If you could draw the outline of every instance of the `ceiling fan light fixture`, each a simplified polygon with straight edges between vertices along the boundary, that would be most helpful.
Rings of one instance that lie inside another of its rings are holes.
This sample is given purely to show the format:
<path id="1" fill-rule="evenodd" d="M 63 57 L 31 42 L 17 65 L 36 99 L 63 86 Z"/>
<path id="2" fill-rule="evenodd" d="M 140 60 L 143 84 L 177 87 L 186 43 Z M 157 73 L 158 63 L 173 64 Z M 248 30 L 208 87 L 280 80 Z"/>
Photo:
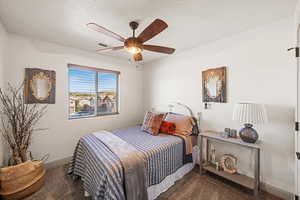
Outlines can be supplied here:
<path id="1" fill-rule="evenodd" d="M 125 48 L 129 53 L 134 54 L 140 53 L 142 50 L 141 48 L 135 46 L 131 46 L 129 47 L 125 47 Z"/>
<path id="2" fill-rule="evenodd" d="M 127 39 L 126 40 L 124 43 L 124 48 L 129 52 L 132 54 L 134 54 L 141 53 L 142 49 L 142 45 L 137 38 L 132 37 Z"/>
<path id="3" fill-rule="evenodd" d="M 155 52 L 159 53 L 170 54 L 174 53 L 175 49 L 163 46 L 151 45 L 144 45 L 144 43 L 151 39 L 160 33 L 169 26 L 161 19 L 156 19 L 149 25 L 136 37 L 135 32 L 139 24 L 135 21 L 130 22 L 129 24 L 133 32 L 132 36 L 126 39 L 123 37 L 95 23 L 90 23 L 86 25 L 93 30 L 124 43 L 125 44 L 121 46 L 107 47 L 103 46 L 106 44 L 100 44 L 100 46 L 106 47 L 98 50 L 97 51 L 113 50 L 112 51 L 124 49 L 133 55 L 134 61 L 140 61 L 144 59 L 141 53 L 144 50 Z"/>

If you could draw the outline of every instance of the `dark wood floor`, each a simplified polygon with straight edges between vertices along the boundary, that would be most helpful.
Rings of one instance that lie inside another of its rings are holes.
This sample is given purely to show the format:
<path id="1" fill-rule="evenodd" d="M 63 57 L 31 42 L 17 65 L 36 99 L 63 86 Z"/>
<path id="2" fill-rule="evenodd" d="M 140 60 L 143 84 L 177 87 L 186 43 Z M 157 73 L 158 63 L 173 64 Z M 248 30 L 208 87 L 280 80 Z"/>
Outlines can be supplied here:
<path id="1" fill-rule="evenodd" d="M 160 195 L 159 200 L 250 200 L 255 199 L 249 191 L 211 175 L 200 176 L 197 172 L 196 168 L 180 180 L 166 192 Z M 47 170 L 47 173 L 44 187 L 36 193 L 24 199 L 27 200 L 86 200 L 90 199 L 83 196 L 82 186 L 80 181 L 74 181 L 67 173 L 67 166 L 60 166 L 62 167 L 57 167 Z M 264 200 L 280 200 L 278 198 L 266 193 L 261 193 L 259 199 Z"/>

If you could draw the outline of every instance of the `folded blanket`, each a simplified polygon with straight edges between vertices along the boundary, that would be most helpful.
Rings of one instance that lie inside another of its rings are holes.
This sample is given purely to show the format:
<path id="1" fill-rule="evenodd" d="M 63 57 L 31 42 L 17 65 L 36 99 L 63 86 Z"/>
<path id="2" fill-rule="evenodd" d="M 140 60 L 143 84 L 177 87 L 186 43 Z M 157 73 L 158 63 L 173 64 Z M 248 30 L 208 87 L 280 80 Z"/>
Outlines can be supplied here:
<path id="1" fill-rule="evenodd" d="M 147 183 L 146 178 L 146 162 L 143 157 L 143 155 L 133 146 L 111 133 L 106 131 L 99 131 L 101 132 L 93 133 L 94 137 L 95 136 L 111 150 L 115 154 L 116 154 L 121 161 L 124 171 L 124 179 L 126 196 L 128 200 L 146 200 L 148 199 L 146 183 Z"/>
<path id="2" fill-rule="evenodd" d="M 192 154 L 193 148 L 196 144 L 197 146 L 197 136 L 186 135 L 178 134 L 173 134 L 183 139 L 185 144 L 185 154 L 187 155 Z"/>

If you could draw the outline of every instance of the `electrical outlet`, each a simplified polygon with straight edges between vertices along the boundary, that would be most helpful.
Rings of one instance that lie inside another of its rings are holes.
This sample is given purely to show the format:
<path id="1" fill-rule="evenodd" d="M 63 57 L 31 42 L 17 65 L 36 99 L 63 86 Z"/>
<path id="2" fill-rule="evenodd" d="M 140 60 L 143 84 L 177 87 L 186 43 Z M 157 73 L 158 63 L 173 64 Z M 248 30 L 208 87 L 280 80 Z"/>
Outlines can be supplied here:
<path id="1" fill-rule="evenodd" d="M 212 104 L 207 102 L 205 102 L 204 105 L 204 109 L 211 109 L 212 108 Z"/>

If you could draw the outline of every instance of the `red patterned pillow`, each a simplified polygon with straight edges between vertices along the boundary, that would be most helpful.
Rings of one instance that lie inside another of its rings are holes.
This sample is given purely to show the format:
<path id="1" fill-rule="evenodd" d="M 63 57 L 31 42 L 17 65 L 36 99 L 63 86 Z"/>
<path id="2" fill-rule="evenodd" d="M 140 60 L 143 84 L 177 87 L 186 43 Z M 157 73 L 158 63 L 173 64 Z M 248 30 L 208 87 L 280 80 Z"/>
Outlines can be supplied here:
<path id="1" fill-rule="evenodd" d="M 153 135 L 157 135 L 159 134 L 159 130 L 164 117 L 164 114 L 158 114 L 148 111 L 145 116 L 144 119 L 143 124 L 141 128 L 144 131 L 149 133 Z"/>
<path id="2" fill-rule="evenodd" d="M 162 121 L 161 128 L 160 126 L 160 131 L 159 131 L 160 133 L 173 134 L 175 133 L 176 127 L 175 123 L 166 121 Z"/>

